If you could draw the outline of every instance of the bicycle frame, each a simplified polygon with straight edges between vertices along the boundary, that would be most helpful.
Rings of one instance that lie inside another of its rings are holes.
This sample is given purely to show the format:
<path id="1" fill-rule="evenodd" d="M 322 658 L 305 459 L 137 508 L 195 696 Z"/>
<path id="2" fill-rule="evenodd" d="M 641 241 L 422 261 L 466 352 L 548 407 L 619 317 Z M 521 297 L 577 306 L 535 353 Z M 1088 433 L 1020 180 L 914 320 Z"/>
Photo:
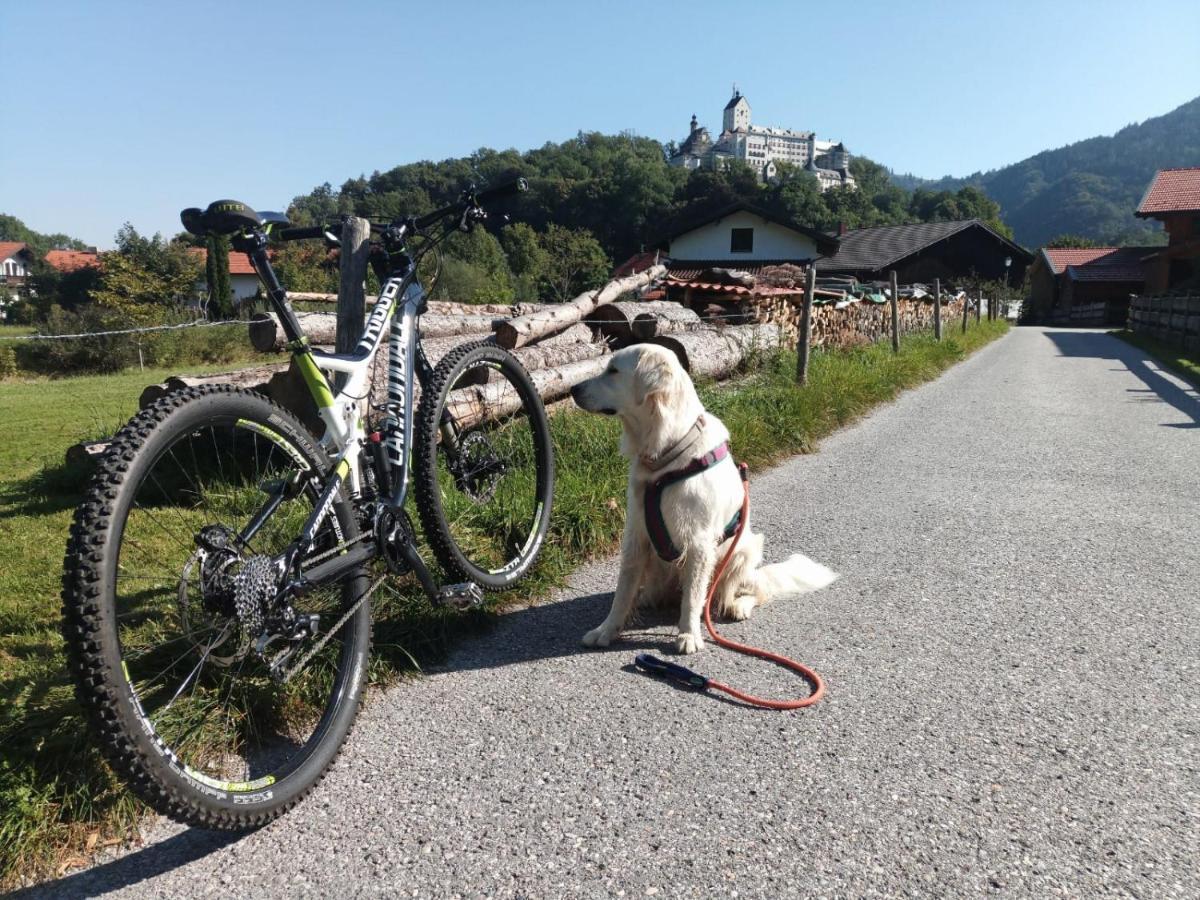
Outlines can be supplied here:
<path id="1" fill-rule="evenodd" d="M 359 404 L 369 395 L 371 370 L 386 328 L 390 327 L 387 396 L 382 434 L 386 463 L 392 476 L 392 491 L 379 500 L 392 509 L 403 509 L 410 479 L 408 462 L 413 432 L 413 375 L 426 384 L 432 371 L 419 346 L 419 317 L 426 307 L 426 295 L 416 276 L 415 265 L 405 254 L 403 265 L 387 277 L 354 351 L 345 354 L 325 353 L 310 346 L 267 257 L 265 232 L 243 236 L 239 241 L 263 283 L 288 340 L 287 347 L 315 403 L 326 430 L 321 442 L 333 460 L 332 470 L 290 555 L 310 553 L 337 493 L 344 482 L 352 498 L 362 496 L 364 478 L 361 466 L 361 452 L 367 441 L 365 422 Z M 316 585 L 362 562 L 363 553 L 350 552 L 313 568 L 303 580 Z M 346 376 L 342 389 L 335 393 L 323 369 Z"/>

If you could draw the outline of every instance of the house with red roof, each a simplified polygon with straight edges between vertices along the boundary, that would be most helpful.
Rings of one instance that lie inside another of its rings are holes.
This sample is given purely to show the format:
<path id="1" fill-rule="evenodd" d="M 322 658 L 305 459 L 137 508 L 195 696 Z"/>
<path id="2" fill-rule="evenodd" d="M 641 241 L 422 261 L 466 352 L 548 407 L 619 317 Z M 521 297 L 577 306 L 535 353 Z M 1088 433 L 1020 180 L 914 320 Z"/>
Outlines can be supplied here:
<path id="1" fill-rule="evenodd" d="M 1152 218 L 1161 221 L 1168 236 L 1168 247 L 1157 250 L 1146 259 L 1146 294 L 1162 293 L 1173 288 L 1200 280 L 1200 167 L 1162 169 L 1156 173 L 1139 204 L 1135 215 L 1140 218 Z"/>
<path id="2" fill-rule="evenodd" d="M 1070 318 L 1071 309 L 1075 306 L 1106 303 L 1105 322 L 1119 325 L 1125 320 L 1130 294 L 1143 292 L 1145 283 L 1143 259 L 1158 248 L 1143 247 L 1053 248 L 1039 250 L 1030 269 L 1030 300 L 1035 318 L 1042 320 L 1061 320 Z"/>
<path id="3" fill-rule="evenodd" d="M 0 243 L 0 284 L 11 286 L 19 286 L 30 273 L 30 267 L 33 261 L 33 254 L 24 242 L 5 241 Z"/>
<path id="4" fill-rule="evenodd" d="M 99 252 L 94 248 L 86 250 L 73 250 L 57 249 L 48 251 L 44 258 L 46 264 L 64 274 L 87 268 L 100 268 L 100 261 Z"/>
<path id="5" fill-rule="evenodd" d="M 235 302 L 239 302 L 255 295 L 260 286 L 260 282 L 247 254 L 230 250 L 229 255 L 229 264 L 230 286 Z M 192 248 L 192 252 L 198 256 L 202 264 L 206 262 L 208 252 L 203 248 Z M 199 288 L 204 290 L 204 284 L 200 283 Z"/>

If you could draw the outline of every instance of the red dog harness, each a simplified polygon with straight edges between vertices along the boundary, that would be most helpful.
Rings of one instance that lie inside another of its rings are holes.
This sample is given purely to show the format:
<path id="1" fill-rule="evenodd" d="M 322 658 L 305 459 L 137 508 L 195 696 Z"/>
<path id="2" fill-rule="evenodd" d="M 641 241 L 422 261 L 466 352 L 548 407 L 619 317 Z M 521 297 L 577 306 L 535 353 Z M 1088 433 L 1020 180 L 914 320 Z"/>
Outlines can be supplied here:
<path id="1" fill-rule="evenodd" d="M 681 469 L 669 472 L 646 486 L 644 496 L 644 518 L 650 540 L 657 554 L 665 561 L 674 561 L 682 555 L 682 551 L 673 543 L 662 512 L 662 493 L 667 487 L 695 476 L 720 463 L 730 456 L 729 443 L 725 442 L 705 455 L 694 459 Z M 720 543 L 732 538 L 737 531 L 742 518 L 742 511 L 740 508 L 727 525 Z"/>

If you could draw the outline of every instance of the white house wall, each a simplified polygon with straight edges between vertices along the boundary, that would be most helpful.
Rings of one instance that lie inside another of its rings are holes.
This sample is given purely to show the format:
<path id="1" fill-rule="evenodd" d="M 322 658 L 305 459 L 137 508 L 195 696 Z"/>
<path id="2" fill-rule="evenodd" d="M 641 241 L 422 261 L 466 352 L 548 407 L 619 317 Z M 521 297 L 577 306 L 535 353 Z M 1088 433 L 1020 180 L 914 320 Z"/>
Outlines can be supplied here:
<path id="1" fill-rule="evenodd" d="M 676 260 L 708 260 L 712 259 L 738 261 L 771 260 L 777 259 L 798 260 L 815 259 L 818 255 L 814 241 L 807 236 L 774 223 L 767 222 L 752 213 L 740 211 L 679 236 L 670 242 L 669 256 Z M 754 228 L 752 253 L 730 253 L 732 228 Z"/>

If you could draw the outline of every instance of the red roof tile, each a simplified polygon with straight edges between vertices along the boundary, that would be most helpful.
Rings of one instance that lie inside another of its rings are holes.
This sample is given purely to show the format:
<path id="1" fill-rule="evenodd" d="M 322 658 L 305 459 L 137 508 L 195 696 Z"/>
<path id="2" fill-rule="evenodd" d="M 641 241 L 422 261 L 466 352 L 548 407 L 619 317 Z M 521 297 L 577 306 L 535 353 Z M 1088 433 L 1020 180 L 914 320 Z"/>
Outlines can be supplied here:
<path id="1" fill-rule="evenodd" d="M 100 262 L 98 253 L 93 251 L 59 250 L 50 250 L 45 257 L 45 262 L 53 268 L 61 272 L 68 273 L 83 268 L 99 268 Z"/>
<path id="2" fill-rule="evenodd" d="M 0 261 L 6 260 L 22 250 L 28 248 L 24 242 L 0 242 Z"/>
<path id="3" fill-rule="evenodd" d="M 1162 169 L 1158 171 L 1146 191 L 1136 212 L 1138 217 L 1152 217 L 1158 214 L 1170 212 L 1200 212 L 1200 167 Z"/>
<path id="4" fill-rule="evenodd" d="M 1105 256 L 1116 252 L 1119 248 L 1107 247 L 1101 248 L 1044 248 L 1044 252 L 1051 265 L 1053 273 L 1057 275 L 1064 271 L 1068 266 L 1080 266 L 1089 264 Z"/>
<path id="5" fill-rule="evenodd" d="M 655 264 L 660 255 L 659 251 L 653 250 L 636 253 L 615 269 L 612 274 L 612 278 L 619 278 L 645 271 Z"/>
<path id="6" fill-rule="evenodd" d="M 252 275 L 256 274 L 247 254 L 230 250 L 229 257 L 229 275 Z M 191 248 L 191 252 L 195 253 L 200 259 L 202 263 L 206 262 L 207 252 L 205 248 Z"/>

